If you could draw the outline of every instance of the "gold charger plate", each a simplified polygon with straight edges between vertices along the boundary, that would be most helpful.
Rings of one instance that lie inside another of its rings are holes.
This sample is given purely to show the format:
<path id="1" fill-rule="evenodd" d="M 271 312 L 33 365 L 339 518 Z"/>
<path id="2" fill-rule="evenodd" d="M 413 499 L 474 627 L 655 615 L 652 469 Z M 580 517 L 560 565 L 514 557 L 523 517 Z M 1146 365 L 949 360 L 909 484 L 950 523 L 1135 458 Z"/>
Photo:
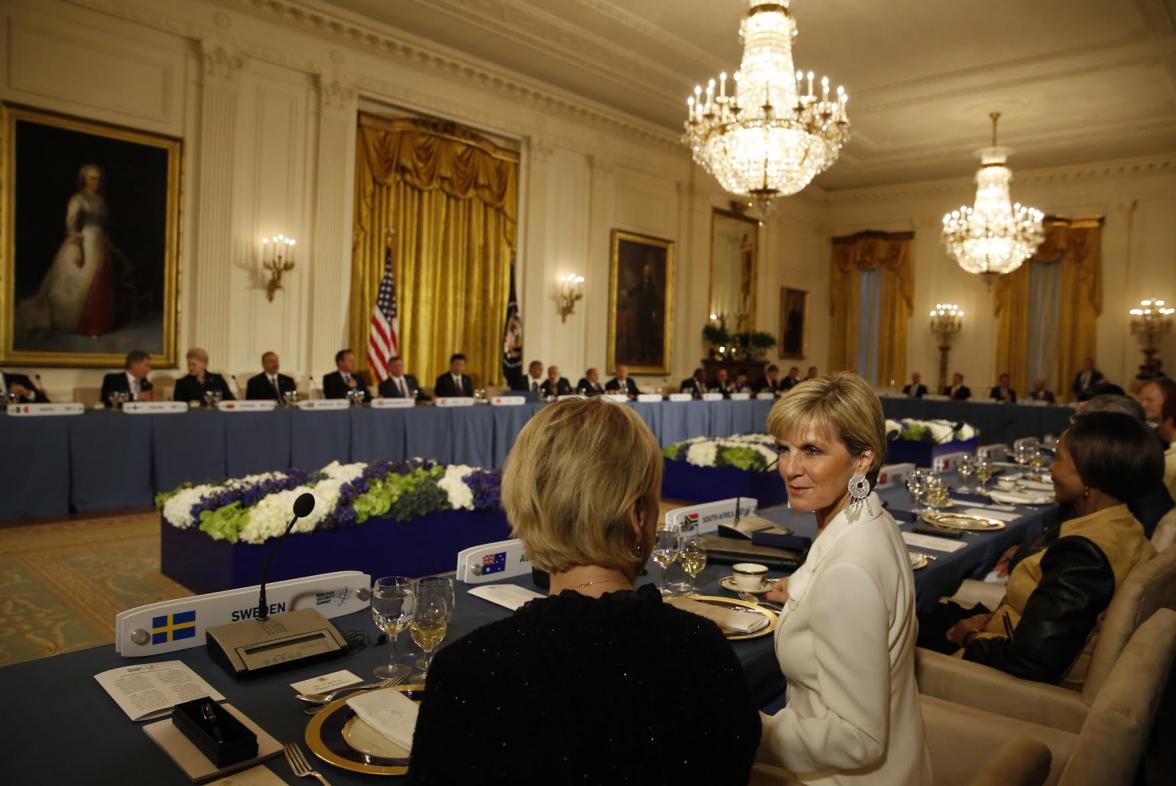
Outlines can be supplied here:
<path id="1" fill-rule="evenodd" d="M 778 618 L 773 612 L 757 604 L 738 599 L 716 596 L 694 594 L 687 596 L 687 599 L 725 608 L 736 608 L 750 610 L 762 615 L 768 620 L 768 624 L 761 628 L 751 633 L 744 634 L 724 632 L 725 637 L 731 641 L 754 639 L 769 635 L 776 629 Z"/>
<path id="2" fill-rule="evenodd" d="M 974 531 L 997 531 L 1005 528 L 1005 523 L 997 519 L 970 514 L 960 513 L 950 513 L 930 512 L 922 514 L 921 518 L 926 522 L 934 526 L 946 529 Z"/>
<path id="3" fill-rule="evenodd" d="M 379 745 L 371 735 L 376 733 L 360 721 L 352 709 L 347 704 L 348 696 L 327 704 L 309 721 L 304 736 L 306 744 L 319 759 L 345 770 L 367 774 L 396 776 L 408 774 L 409 755 L 396 756 L 383 755 L 399 749 L 389 742 L 387 748 Z M 395 685 L 382 690 L 398 690 L 419 703 L 423 697 L 425 684 Z"/>

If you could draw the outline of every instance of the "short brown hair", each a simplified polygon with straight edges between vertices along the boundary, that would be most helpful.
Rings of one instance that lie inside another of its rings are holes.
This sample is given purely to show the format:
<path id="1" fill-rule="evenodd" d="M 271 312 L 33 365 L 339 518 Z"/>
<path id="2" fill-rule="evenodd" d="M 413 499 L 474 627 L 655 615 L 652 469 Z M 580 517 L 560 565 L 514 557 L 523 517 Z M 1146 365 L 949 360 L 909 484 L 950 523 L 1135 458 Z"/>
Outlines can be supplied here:
<path id="1" fill-rule="evenodd" d="M 867 474 L 872 484 L 884 460 L 885 448 L 885 418 L 879 397 L 862 378 L 852 372 L 840 372 L 833 375 L 802 381 L 789 390 L 770 410 L 767 420 L 767 427 L 770 434 L 778 440 L 786 439 L 796 432 L 811 425 L 829 427 L 844 444 L 851 455 L 861 456 L 866 449 L 872 449 L 874 456 Z"/>
<path id="2" fill-rule="evenodd" d="M 529 559 L 540 569 L 559 573 L 581 565 L 599 565 L 634 573 L 643 566 L 648 555 L 636 553 L 632 544 L 630 511 L 640 502 L 642 517 L 657 517 L 663 461 L 657 441 L 647 425 L 631 408 L 598 398 L 561 401 L 541 409 L 522 429 L 507 459 L 502 478 L 502 503 L 515 536 L 522 540 Z"/>
<path id="3" fill-rule="evenodd" d="M 1123 502 L 1129 502 L 1149 492 L 1163 481 L 1164 457 L 1159 438 L 1147 425 L 1135 418 L 1119 412 L 1099 411 L 1082 413 L 1076 416 L 1062 438 L 1065 448 L 1070 455 L 1080 478 L 1087 487 L 1097 489 Z"/>
<path id="4" fill-rule="evenodd" d="M 201 348 L 193 347 L 188 350 L 186 354 L 186 359 L 196 359 L 207 365 L 209 361 L 209 357 L 207 351 Z"/>

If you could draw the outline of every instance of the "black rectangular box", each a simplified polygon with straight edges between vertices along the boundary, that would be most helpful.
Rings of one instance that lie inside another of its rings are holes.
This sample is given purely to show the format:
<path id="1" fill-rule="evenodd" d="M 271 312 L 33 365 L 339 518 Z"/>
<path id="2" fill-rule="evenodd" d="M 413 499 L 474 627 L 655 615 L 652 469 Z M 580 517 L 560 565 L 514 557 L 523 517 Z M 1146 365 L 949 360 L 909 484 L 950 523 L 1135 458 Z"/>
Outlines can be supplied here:
<path id="1" fill-rule="evenodd" d="M 172 719 L 175 726 L 205 754 L 219 769 L 256 757 L 258 753 L 257 736 L 234 716 L 210 698 L 205 697 L 176 705 L 173 709 Z"/>

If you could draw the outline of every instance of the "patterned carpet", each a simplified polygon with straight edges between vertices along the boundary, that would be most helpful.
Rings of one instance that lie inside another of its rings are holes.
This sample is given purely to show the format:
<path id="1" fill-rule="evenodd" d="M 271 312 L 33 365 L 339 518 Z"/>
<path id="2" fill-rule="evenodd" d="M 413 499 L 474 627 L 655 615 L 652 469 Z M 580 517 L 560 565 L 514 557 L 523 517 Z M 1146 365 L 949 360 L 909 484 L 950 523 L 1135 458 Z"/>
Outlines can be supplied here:
<path id="1" fill-rule="evenodd" d="M 116 613 L 143 604 L 190 594 L 185 588 L 162 575 L 159 562 L 160 546 L 158 513 L 151 512 L 0 528 L 0 666 L 112 643 Z"/>

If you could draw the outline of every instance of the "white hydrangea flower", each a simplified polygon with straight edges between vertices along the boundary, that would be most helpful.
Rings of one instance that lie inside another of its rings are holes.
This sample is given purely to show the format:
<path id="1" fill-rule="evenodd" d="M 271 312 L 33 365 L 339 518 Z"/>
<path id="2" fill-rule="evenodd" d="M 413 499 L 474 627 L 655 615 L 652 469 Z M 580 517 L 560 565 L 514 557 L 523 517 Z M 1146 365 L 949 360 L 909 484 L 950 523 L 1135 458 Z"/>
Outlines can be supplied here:
<path id="1" fill-rule="evenodd" d="M 197 521 L 192 515 L 191 509 L 201 498 L 212 491 L 216 487 L 210 484 L 202 484 L 186 489 L 180 490 L 165 502 L 162 512 L 164 520 L 175 527 L 185 529 L 196 525 Z"/>
<path id="2" fill-rule="evenodd" d="M 953 430 L 951 422 L 940 420 L 931 420 L 923 423 L 930 433 L 933 441 L 938 444 L 951 441 Z"/>
<path id="3" fill-rule="evenodd" d="M 707 441 L 705 442 L 698 442 L 691 444 L 686 453 L 686 461 L 691 464 L 702 467 L 714 467 L 717 458 L 718 446 L 714 441 Z"/>
<path id="4" fill-rule="evenodd" d="M 294 501 L 303 493 L 312 490 L 307 486 L 300 486 L 293 489 L 275 492 L 268 495 L 251 508 L 245 524 L 239 532 L 239 537 L 242 542 L 257 544 L 282 534 L 289 522 Z M 308 520 L 304 517 L 295 526 L 295 530 L 304 531 L 303 525 Z"/>
<path id="5" fill-rule="evenodd" d="M 465 477 L 474 471 L 474 467 L 463 465 L 448 465 L 446 469 L 444 475 L 438 482 L 439 487 L 446 492 L 450 507 L 455 510 L 463 509 L 468 510 L 474 510 L 473 492 L 464 481 Z"/>

